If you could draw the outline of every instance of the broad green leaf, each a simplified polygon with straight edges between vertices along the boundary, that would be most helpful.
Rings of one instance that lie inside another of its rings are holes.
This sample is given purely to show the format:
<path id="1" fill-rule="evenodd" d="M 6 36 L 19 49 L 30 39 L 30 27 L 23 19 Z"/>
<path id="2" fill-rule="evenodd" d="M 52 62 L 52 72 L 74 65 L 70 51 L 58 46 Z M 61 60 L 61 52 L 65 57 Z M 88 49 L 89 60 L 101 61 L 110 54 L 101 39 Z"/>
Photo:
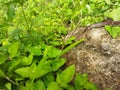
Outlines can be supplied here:
<path id="1" fill-rule="evenodd" d="M 111 27 L 109 26 L 105 26 L 105 30 L 109 32 L 109 34 L 113 37 L 111 38 L 115 38 L 117 35 L 117 33 L 113 31 Z"/>
<path id="2" fill-rule="evenodd" d="M 60 42 L 58 41 L 52 41 L 51 43 L 56 46 L 59 46 L 60 44 Z"/>
<path id="3" fill-rule="evenodd" d="M 77 74 L 75 78 L 74 83 L 76 90 L 78 90 L 82 89 L 85 84 L 88 80 L 88 78 L 86 74 L 81 75 L 83 74 Z"/>
<path id="4" fill-rule="evenodd" d="M 54 77 L 52 73 L 48 73 L 45 77 L 50 81 L 54 81 Z"/>
<path id="5" fill-rule="evenodd" d="M 18 50 L 19 44 L 19 42 L 17 41 L 15 42 L 14 42 L 9 46 L 8 50 L 9 54 L 13 57 L 15 56 Z"/>
<path id="6" fill-rule="evenodd" d="M 84 86 L 85 89 L 90 90 L 98 90 L 96 86 L 92 83 L 91 82 L 87 82 Z"/>
<path id="7" fill-rule="evenodd" d="M 53 70 L 53 71 L 57 71 L 59 68 L 65 64 L 66 60 L 62 58 L 62 59 L 57 60 L 56 58 L 56 60 L 52 60 L 51 63 Z"/>
<path id="8" fill-rule="evenodd" d="M 26 90 L 46 90 L 46 86 L 45 86 L 43 81 L 39 79 L 35 81 L 36 82 L 31 83 L 31 80 L 27 80 L 25 84 L 27 86 L 23 88 Z M 21 90 L 22 90 L 22 89 L 21 88 Z"/>
<path id="9" fill-rule="evenodd" d="M 36 78 L 38 78 L 52 71 L 53 70 L 49 62 L 50 61 L 45 61 L 47 62 L 43 63 L 42 68 L 39 68 L 39 71 L 37 73 Z M 37 69 L 39 67 L 38 65 Z"/>
<path id="10" fill-rule="evenodd" d="M 46 88 L 42 80 L 39 80 L 34 83 L 33 90 L 46 90 Z"/>
<path id="11" fill-rule="evenodd" d="M 23 90 L 33 90 L 34 84 L 36 83 L 30 83 L 32 82 L 28 79 L 25 83 L 25 87 L 23 87 Z"/>
<path id="12" fill-rule="evenodd" d="M 22 64 L 23 62 L 23 65 L 30 65 L 32 62 L 33 58 L 33 54 L 31 54 L 27 57 L 24 57 L 23 60 Z"/>
<path id="13" fill-rule="evenodd" d="M 56 82 L 52 82 L 48 85 L 47 90 L 64 90 L 61 88 L 60 87 Z"/>
<path id="14" fill-rule="evenodd" d="M 10 62 L 9 63 L 9 67 L 8 71 L 11 72 L 12 72 L 17 68 L 19 67 L 17 67 L 20 63 L 21 58 L 20 60 L 18 59 L 14 59 Z"/>
<path id="15" fill-rule="evenodd" d="M 47 71 L 51 69 L 48 67 L 50 66 L 47 66 L 47 64 L 44 63 L 46 62 L 48 57 L 47 56 L 48 51 L 50 47 L 48 47 L 50 46 L 46 47 L 45 51 L 43 53 L 43 57 L 38 64 L 38 65 L 35 71 L 34 75 L 31 76 L 32 81 L 30 82 L 33 83 L 36 77 L 37 78 L 38 78 L 45 74 L 47 74 L 49 71 Z M 45 68 L 46 71 L 43 71 L 43 68 Z M 46 65 L 47 67 L 45 67 L 43 66 Z M 49 68 L 49 69 L 47 70 L 47 68 Z"/>
<path id="16" fill-rule="evenodd" d="M 15 10 L 14 3 L 9 3 L 8 7 L 7 14 L 9 20 L 12 21 L 15 14 Z"/>
<path id="17" fill-rule="evenodd" d="M 10 83 L 6 83 L 5 86 L 7 89 L 8 90 L 13 90 L 11 88 L 12 84 Z"/>
<path id="18" fill-rule="evenodd" d="M 33 54 L 34 55 L 39 55 L 37 56 L 42 55 L 41 48 L 40 46 L 33 46 L 29 48 L 29 52 Z"/>
<path id="19" fill-rule="evenodd" d="M 53 83 L 55 76 L 54 78 L 54 74 L 50 73 L 47 74 L 43 76 L 45 77 L 42 77 L 42 79 L 44 82 L 47 87 L 52 81 Z"/>
<path id="20" fill-rule="evenodd" d="M 109 12 L 109 15 L 108 12 L 105 14 L 107 17 L 111 18 L 115 21 L 120 20 L 120 15 L 119 17 L 120 13 L 120 6 L 119 8 L 112 10 L 114 11 Z"/>
<path id="21" fill-rule="evenodd" d="M 109 32 L 109 34 L 113 37 L 111 38 L 116 38 L 119 34 L 120 36 L 120 27 L 117 27 L 105 26 L 105 30 Z"/>
<path id="22" fill-rule="evenodd" d="M 67 84 L 70 83 L 74 76 L 75 71 L 75 67 L 76 66 L 72 65 L 70 66 L 64 70 L 61 74 L 58 74 L 56 79 L 57 83 L 59 83 L 61 86 L 66 88 Z"/>
<path id="23" fill-rule="evenodd" d="M 118 36 L 119 34 L 120 36 L 120 27 L 116 26 L 115 26 L 111 28 L 113 29 L 112 30 L 116 32 Z"/>
<path id="24" fill-rule="evenodd" d="M 75 67 L 76 66 L 72 65 L 70 66 L 64 70 L 61 74 L 62 77 L 65 83 L 67 83 L 71 82 L 71 81 L 73 78 L 75 71 Z"/>
<path id="25" fill-rule="evenodd" d="M 19 89 L 17 90 L 27 90 L 25 86 L 19 86 Z"/>
<path id="26" fill-rule="evenodd" d="M 72 86 L 68 85 L 67 90 L 76 90 L 74 86 Z"/>
<path id="27" fill-rule="evenodd" d="M 31 65 L 31 66 L 19 68 L 20 69 L 15 70 L 15 72 L 25 78 L 27 78 L 33 76 L 37 67 L 34 63 Z"/>
<path id="28" fill-rule="evenodd" d="M 9 39 L 3 39 L 2 41 L 2 45 L 5 46 L 9 45 Z"/>
<path id="29" fill-rule="evenodd" d="M 13 0 L 13 2 L 18 3 L 21 5 L 24 5 L 22 4 L 26 1 L 24 0 Z"/>
<path id="30" fill-rule="evenodd" d="M 47 55 L 48 53 L 48 57 L 53 58 L 54 58 L 60 55 L 61 52 L 62 51 L 56 48 L 51 46 L 49 49 Z"/>
<path id="31" fill-rule="evenodd" d="M 4 72 L 0 69 L 0 77 L 5 77 L 6 76 Z"/>
<path id="32" fill-rule="evenodd" d="M 0 64 L 4 63 L 6 60 L 6 56 L 2 53 L 0 53 Z"/>

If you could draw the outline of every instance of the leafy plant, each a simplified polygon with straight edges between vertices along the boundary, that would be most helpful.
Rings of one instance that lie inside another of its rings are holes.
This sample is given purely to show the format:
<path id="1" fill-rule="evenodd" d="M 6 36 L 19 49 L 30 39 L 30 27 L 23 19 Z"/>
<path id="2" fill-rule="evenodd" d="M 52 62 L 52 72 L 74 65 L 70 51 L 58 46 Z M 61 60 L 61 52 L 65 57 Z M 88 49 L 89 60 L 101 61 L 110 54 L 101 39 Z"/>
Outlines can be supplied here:
<path id="1" fill-rule="evenodd" d="M 120 27 L 115 26 L 117 27 L 113 26 L 115 27 L 109 26 L 105 26 L 106 32 L 107 30 L 112 37 L 113 38 L 115 38 L 120 35 Z"/>
<path id="2" fill-rule="evenodd" d="M 68 31 L 76 29 L 77 27 L 84 26 L 97 22 L 102 21 L 106 17 L 112 18 L 113 20 L 117 20 L 120 18 L 115 15 L 119 13 L 119 1 L 115 0 L 102 0 L 96 1 L 98 0 L 68 0 L 64 1 L 60 0 L 1 0 L 0 3 L 0 60 L 0 89 L 9 90 L 55 90 L 53 89 L 62 90 L 84 90 L 82 89 L 91 90 L 97 90 L 93 83 L 89 82 L 86 75 L 76 74 L 74 65 L 69 66 L 64 70 L 60 68 L 68 61 L 60 57 L 77 45 L 84 41 L 83 39 L 73 43 L 72 40 L 75 38 L 71 38 L 68 42 L 64 42 L 64 37 Z M 113 38 L 119 35 L 119 27 L 112 27 L 106 26 L 106 28 Z M 110 16 L 105 16 L 110 12 L 111 12 Z M 111 30 L 114 29 L 114 31 Z M 73 85 L 70 84 L 73 83 Z"/>
<path id="3" fill-rule="evenodd" d="M 83 89 L 88 90 L 98 90 L 96 86 L 92 83 L 88 81 L 88 78 L 86 74 L 80 75 L 82 74 L 77 74 L 74 82 L 76 90 L 85 90 Z"/>

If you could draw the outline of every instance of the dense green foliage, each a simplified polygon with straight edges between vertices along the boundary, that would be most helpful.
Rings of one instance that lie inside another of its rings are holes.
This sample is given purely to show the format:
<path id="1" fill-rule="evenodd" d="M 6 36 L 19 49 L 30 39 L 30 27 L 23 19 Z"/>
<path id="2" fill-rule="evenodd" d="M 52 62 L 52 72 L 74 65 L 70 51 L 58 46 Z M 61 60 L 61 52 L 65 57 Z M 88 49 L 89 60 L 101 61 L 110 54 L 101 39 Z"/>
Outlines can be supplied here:
<path id="1" fill-rule="evenodd" d="M 78 44 L 84 40 L 80 40 L 72 44 L 64 49 L 64 45 L 66 45 L 64 41 L 64 37 L 69 30 L 73 30 L 77 28 L 77 27 L 89 25 L 96 22 L 102 21 L 103 19 L 110 18 L 114 20 L 119 20 L 120 18 L 116 15 L 120 13 L 120 5 L 118 0 L 81 0 L 1 0 L 0 3 L 0 60 L 0 90 L 84 90 L 82 89 L 89 90 L 97 90 L 96 86 L 93 83 L 89 82 L 86 74 L 81 75 L 75 73 L 75 67 L 73 64 L 64 70 L 60 69 L 66 62 L 66 60 L 60 57 L 69 50 Z M 71 85 L 74 75 L 75 76 L 74 80 Z M 108 17 L 108 13 L 110 13 L 109 15 Z M 105 27 L 108 28 L 110 27 Z"/>

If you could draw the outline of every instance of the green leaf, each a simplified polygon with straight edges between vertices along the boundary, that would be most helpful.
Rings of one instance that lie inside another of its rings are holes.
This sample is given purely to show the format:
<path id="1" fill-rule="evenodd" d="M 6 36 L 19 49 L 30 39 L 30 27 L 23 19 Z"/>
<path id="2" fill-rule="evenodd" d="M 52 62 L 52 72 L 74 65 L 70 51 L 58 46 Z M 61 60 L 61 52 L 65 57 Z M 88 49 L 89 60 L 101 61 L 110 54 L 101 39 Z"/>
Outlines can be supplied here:
<path id="1" fill-rule="evenodd" d="M 13 57 L 15 56 L 18 50 L 19 45 L 19 41 L 15 41 L 17 42 L 13 42 L 9 47 L 8 50 L 9 54 Z"/>
<path id="2" fill-rule="evenodd" d="M 73 43 L 73 39 L 74 40 L 77 38 L 75 36 L 71 36 L 65 43 L 65 45 L 68 45 Z"/>
<path id="3" fill-rule="evenodd" d="M 39 80 L 34 83 L 33 90 L 46 90 L 46 88 L 42 80 Z"/>
<path id="4" fill-rule="evenodd" d="M 8 7 L 7 14 L 9 20 L 12 21 L 15 14 L 15 10 L 14 3 L 9 3 Z"/>
<path id="5" fill-rule="evenodd" d="M 59 56 L 56 58 L 59 59 L 60 57 L 61 56 L 67 52 L 74 47 L 85 40 L 86 39 L 81 39 L 77 41 L 72 44 L 63 50 Z"/>
<path id="6" fill-rule="evenodd" d="M 42 79 L 44 82 L 47 87 L 53 80 L 54 82 L 54 78 L 55 78 L 53 74 L 51 73 L 47 73 L 49 74 L 44 75 L 44 77 L 42 77 Z"/>
<path id="7" fill-rule="evenodd" d="M 60 55 L 61 52 L 62 51 L 58 49 L 51 46 L 50 45 L 50 49 L 49 47 L 48 53 L 47 53 L 49 58 L 54 58 Z"/>
<path id="8" fill-rule="evenodd" d="M 106 15 L 107 17 L 111 18 L 115 21 L 120 20 L 120 15 L 119 17 L 120 13 L 120 6 L 119 8 L 112 10 L 114 11 L 109 12 L 109 15 L 107 12 Z"/>
<path id="9" fill-rule="evenodd" d="M 0 77 L 5 77 L 6 76 L 4 72 L 0 69 Z"/>
<path id="10" fill-rule="evenodd" d="M 6 83 L 5 86 L 7 89 L 7 90 L 11 90 L 11 88 L 12 84 L 10 83 Z"/>
<path id="11" fill-rule="evenodd" d="M 60 42 L 58 41 L 52 41 L 52 43 L 51 41 L 52 45 L 59 46 L 60 44 Z"/>
<path id="12" fill-rule="evenodd" d="M 68 83 L 70 83 L 73 78 L 75 71 L 75 67 L 76 66 L 72 65 L 70 66 L 61 73 L 62 74 L 57 74 L 57 79 L 56 77 L 57 84 L 58 82 L 61 86 L 66 88 Z"/>
<path id="13" fill-rule="evenodd" d="M 38 55 L 36 56 L 42 55 L 41 48 L 40 46 L 33 46 L 29 48 L 29 52 L 33 54 L 34 55 Z"/>
<path id="14" fill-rule="evenodd" d="M 3 39 L 2 42 L 2 46 L 6 46 L 9 45 L 9 39 Z"/>
<path id="15" fill-rule="evenodd" d="M 45 61 L 47 62 L 43 63 L 42 67 L 40 69 L 38 64 L 37 68 L 39 68 L 39 69 L 38 73 L 36 70 L 37 73 L 36 78 L 38 78 L 52 71 L 53 70 L 49 62 L 50 61 Z"/>
<path id="16" fill-rule="evenodd" d="M 47 74 L 49 71 L 48 70 L 50 70 L 50 68 L 47 70 L 47 69 L 49 66 L 47 66 L 47 64 L 44 63 L 46 62 L 48 57 L 47 56 L 48 51 L 50 47 L 48 47 L 50 46 L 46 47 L 45 51 L 43 53 L 43 57 L 38 64 L 38 65 L 35 71 L 35 74 L 31 76 L 32 81 L 31 82 L 32 84 L 36 77 L 37 78 L 38 78 L 45 74 Z M 46 71 L 43 70 L 43 68 L 46 69 Z M 46 66 L 48 67 L 44 67 L 45 64 Z"/>
<path id="17" fill-rule="evenodd" d="M 119 34 L 120 36 L 120 27 L 117 27 L 105 26 L 105 30 L 109 32 L 109 34 L 113 37 L 111 38 L 116 38 Z"/>
<path id="18" fill-rule="evenodd" d="M 105 0 L 105 1 L 109 6 L 111 3 L 111 1 L 109 0 Z"/>
<path id="19" fill-rule="evenodd" d="M 85 89 L 90 90 L 98 90 L 96 86 L 92 83 L 91 82 L 87 82 L 84 86 Z"/>
<path id="20" fill-rule="evenodd" d="M 77 74 L 75 78 L 74 83 L 76 90 L 78 90 L 82 89 L 85 84 L 88 80 L 88 78 L 86 74 L 81 75 L 83 74 Z"/>
<path id="21" fill-rule="evenodd" d="M 33 54 L 31 54 L 27 57 L 24 57 L 23 60 L 22 64 L 23 62 L 23 65 L 30 65 L 32 62 L 33 58 Z"/>
<path id="22" fill-rule="evenodd" d="M 60 87 L 56 82 L 52 82 L 48 85 L 47 90 L 64 90 L 61 88 Z"/>
<path id="23" fill-rule="evenodd" d="M 62 58 L 62 59 L 57 60 L 56 58 L 56 60 L 52 60 L 51 62 L 52 68 L 53 66 L 53 71 L 57 71 L 59 68 L 65 64 L 66 60 Z"/>
<path id="24" fill-rule="evenodd" d="M 25 78 L 27 78 L 33 76 L 37 67 L 34 63 L 31 65 L 31 66 L 19 68 L 20 69 L 15 70 L 15 72 Z"/>
<path id="25" fill-rule="evenodd" d="M 20 5 L 24 5 L 22 4 L 26 1 L 24 0 L 13 0 L 13 2 L 19 3 Z"/>
<path id="26" fill-rule="evenodd" d="M 6 56 L 2 53 L 0 53 L 0 64 L 4 63 L 6 60 Z"/>
<path id="27" fill-rule="evenodd" d="M 76 90 L 74 86 L 72 86 L 68 85 L 67 90 Z"/>
<path id="28" fill-rule="evenodd" d="M 20 60 L 16 59 L 13 59 L 13 60 L 9 62 L 9 67 L 8 71 L 11 72 L 12 72 L 17 69 L 15 68 L 18 68 L 19 64 L 21 60 L 20 58 Z"/>

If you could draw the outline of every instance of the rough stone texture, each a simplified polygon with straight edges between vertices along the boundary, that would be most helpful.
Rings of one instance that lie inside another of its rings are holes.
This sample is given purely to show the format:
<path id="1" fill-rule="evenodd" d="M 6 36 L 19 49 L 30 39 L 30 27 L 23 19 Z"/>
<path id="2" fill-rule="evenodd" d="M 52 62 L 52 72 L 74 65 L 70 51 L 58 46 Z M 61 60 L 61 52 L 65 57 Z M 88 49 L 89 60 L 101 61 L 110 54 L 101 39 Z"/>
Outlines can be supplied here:
<path id="1" fill-rule="evenodd" d="M 80 38 L 86 38 L 88 39 L 84 42 L 80 44 L 74 48 L 64 55 L 64 57 L 68 60 L 66 64 L 67 65 L 75 64 L 77 72 L 82 73 L 87 73 L 89 77 L 89 80 L 93 82 L 97 85 L 100 90 L 103 90 L 103 88 L 111 88 L 114 90 L 120 90 L 120 37 L 118 37 L 114 39 L 112 39 L 110 35 L 109 35 L 107 31 L 105 31 L 103 27 L 99 28 L 96 28 L 89 30 L 85 33 L 84 34 L 80 34 L 80 32 L 83 32 L 83 28 L 78 29 L 75 31 L 73 31 L 66 36 L 67 38 L 67 39 L 72 36 L 76 36 L 77 37 L 76 40 L 77 40 Z"/>

